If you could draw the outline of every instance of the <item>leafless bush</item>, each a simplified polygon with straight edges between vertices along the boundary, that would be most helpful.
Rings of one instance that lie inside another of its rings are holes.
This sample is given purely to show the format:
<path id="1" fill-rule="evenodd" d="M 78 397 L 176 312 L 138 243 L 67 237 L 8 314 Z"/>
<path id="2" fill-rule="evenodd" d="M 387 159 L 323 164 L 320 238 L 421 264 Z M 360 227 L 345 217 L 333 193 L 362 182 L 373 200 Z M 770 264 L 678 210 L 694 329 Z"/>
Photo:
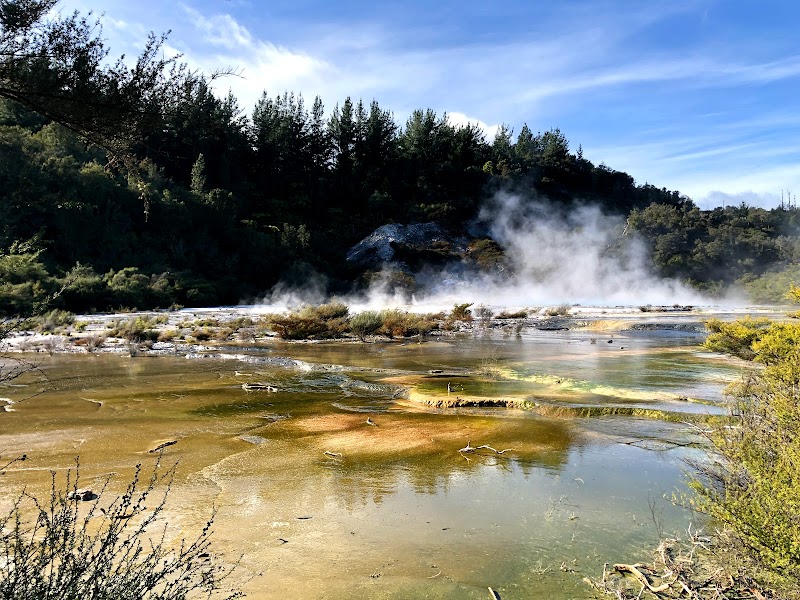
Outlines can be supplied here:
<path id="1" fill-rule="evenodd" d="M 107 503 L 108 480 L 96 494 L 78 489 L 78 469 L 68 471 L 62 485 L 53 472 L 49 499 L 40 499 L 24 491 L 19 495 L 8 513 L 0 517 L 0 597 L 11 600 L 81 598 L 132 600 L 184 600 L 192 594 L 213 598 L 237 598 L 241 593 L 222 588 L 232 571 L 209 551 L 213 514 L 195 540 L 168 544 L 163 514 L 174 475 L 174 467 L 164 470 L 157 461 L 148 480 L 143 481 L 141 465 L 137 465 L 135 473 L 124 494 Z M 91 498 L 87 511 L 79 498 Z"/>

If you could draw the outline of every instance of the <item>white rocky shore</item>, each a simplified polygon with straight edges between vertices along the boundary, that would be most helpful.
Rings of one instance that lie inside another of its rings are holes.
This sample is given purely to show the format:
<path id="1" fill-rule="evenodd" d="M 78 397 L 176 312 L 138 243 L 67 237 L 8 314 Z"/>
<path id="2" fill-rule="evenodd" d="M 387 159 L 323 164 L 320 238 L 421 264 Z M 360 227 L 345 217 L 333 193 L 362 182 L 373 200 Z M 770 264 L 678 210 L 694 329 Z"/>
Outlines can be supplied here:
<path id="1" fill-rule="evenodd" d="M 66 353 L 183 354 L 200 353 L 225 347 L 248 347 L 274 343 L 276 336 L 266 325 L 267 316 L 286 311 L 275 307 L 262 305 L 243 305 L 222 307 L 84 315 L 75 315 L 73 323 L 58 327 L 50 332 L 20 329 L 12 331 L 2 342 L 1 351 L 31 353 Z M 781 319 L 786 313 L 779 307 L 753 306 L 600 306 L 563 305 L 548 307 L 531 307 L 491 308 L 492 317 L 476 317 L 469 321 L 450 321 L 427 336 L 445 336 L 495 328 L 522 334 L 527 330 L 560 330 L 617 331 L 637 329 L 661 329 L 703 331 L 703 320 L 710 318 L 734 319 L 747 314 Z M 150 333 L 150 339 L 139 341 L 125 335 L 126 326 L 138 320 Z M 347 336 L 335 341 L 360 343 L 356 338 Z M 400 308 L 412 312 L 421 312 L 418 306 Z M 522 311 L 527 311 L 527 317 L 512 316 Z"/>

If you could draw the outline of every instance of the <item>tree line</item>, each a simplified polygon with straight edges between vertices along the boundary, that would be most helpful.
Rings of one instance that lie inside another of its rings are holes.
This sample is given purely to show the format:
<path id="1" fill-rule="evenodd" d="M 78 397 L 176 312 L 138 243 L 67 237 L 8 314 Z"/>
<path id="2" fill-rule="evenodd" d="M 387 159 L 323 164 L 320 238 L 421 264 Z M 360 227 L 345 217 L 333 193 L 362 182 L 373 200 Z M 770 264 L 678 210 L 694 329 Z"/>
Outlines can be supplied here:
<path id="1" fill-rule="evenodd" d="M 214 75 L 195 73 L 175 59 L 160 59 L 163 37 L 151 36 L 142 55 L 129 67 L 121 60 L 107 65 L 108 52 L 96 23 L 81 15 L 49 16 L 58 0 L 10 0 L 0 6 L 0 309 L 5 314 L 24 312 L 46 299 L 74 311 L 230 303 L 255 298 L 280 280 L 304 279 L 313 272 L 326 280 L 331 291 L 343 292 L 371 277 L 344 261 L 346 250 L 381 224 L 434 221 L 460 235 L 487 199 L 502 189 L 532 200 L 546 196 L 555 210 L 567 210 L 577 202 L 590 202 L 625 217 L 651 248 L 657 270 L 712 290 L 739 280 L 752 280 L 795 263 L 796 213 L 742 207 L 708 212 L 699 210 L 685 195 L 649 184 L 637 185 L 632 175 L 586 160 L 580 145 L 575 149 L 559 128 L 535 132 L 526 124 L 517 132 L 503 125 L 490 140 L 476 124 L 458 125 L 431 109 L 417 109 L 403 122 L 377 102 L 346 98 L 327 108 L 319 96 L 309 103 L 300 93 L 263 94 L 251 111 L 243 109 L 232 93 L 220 98 L 212 89 Z M 477 264 L 496 265 L 499 248 L 488 239 L 476 243 L 494 254 Z"/>

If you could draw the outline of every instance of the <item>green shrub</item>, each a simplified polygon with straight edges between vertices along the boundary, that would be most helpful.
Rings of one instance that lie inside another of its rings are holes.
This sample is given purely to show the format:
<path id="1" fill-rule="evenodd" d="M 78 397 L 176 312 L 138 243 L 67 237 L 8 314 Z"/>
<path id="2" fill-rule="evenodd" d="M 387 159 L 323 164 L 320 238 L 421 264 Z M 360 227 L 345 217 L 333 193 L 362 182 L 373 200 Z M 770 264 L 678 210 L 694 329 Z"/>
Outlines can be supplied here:
<path id="1" fill-rule="evenodd" d="M 228 326 L 235 330 L 245 327 L 252 327 L 257 323 L 250 317 L 239 317 L 232 320 L 225 322 Z"/>
<path id="2" fill-rule="evenodd" d="M 756 355 L 753 349 L 753 344 L 772 326 L 772 322 L 766 318 L 753 318 L 748 315 L 744 318 L 733 322 L 724 322 L 718 319 L 709 319 L 704 323 L 710 333 L 704 344 L 705 348 L 712 351 L 731 354 L 747 360 L 753 360 Z"/>
<path id="3" fill-rule="evenodd" d="M 786 291 L 792 285 L 796 283 L 800 283 L 800 265 L 792 265 L 781 271 L 773 271 L 765 273 L 758 277 L 749 281 L 741 282 L 751 301 L 764 304 L 786 304 Z"/>
<path id="4" fill-rule="evenodd" d="M 800 323 L 781 324 L 750 318 L 732 323 L 709 322 L 709 345 L 715 349 L 727 349 L 739 356 L 746 356 L 765 365 L 764 371 L 751 373 L 746 379 L 729 390 L 735 402 L 734 425 L 716 429 L 710 436 L 722 460 L 700 465 L 700 475 L 691 485 L 699 493 L 693 504 L 731 531 L 744 557 L 750 559 L 753 576 L 764 585 L 780 590 L 775 597 L 800 598 L 800 528 L 798 520 L 800 513 L 800 429 Z"/>
<path id="5" fill-rule="evenodd" d="M 383 321 L 380 313 L 375 311 L 365 311 L 355 315 L 350 318 L 349 326 L 351 332 L 363 341 L 367 336 L 375 333 L 381 328 Z"/>
<path id="6" fill-rule="evenodd" d="M 503 266 L 506 259 L 505 254 L 501 246 L 492 239 L 485 238 L 472 241 L 467 249 L 467 253 L 483 270 L 496 270 Z"/>
<path id="7" fill-rule="evenodd" d="M 199 330 L 193 330 L 190 335 L 197 341 L 206 341 L 210 340 L 212 336 L 212 332 L 207 329 L 203 329 Z"/>
<path id="8" fill-rule="evenodd" d="M 196 327 L 215 327 L 219 326 L 219 321 L 216 319 L 197 319 L 190 323 L 189 326 Z"/>
<path id="9" fill-rule="evenodd" d="M 94 308 L 105 307 L 108 303 L 110 295 L 107 285 L 102 276 L 96 273 L 91 266 L 76 263 L 66 274 L 62 280 L 62 285 L 66 286 L 62 292 L 60 298 L 66 308 L 72 311 L 84 312 Z"/>
<path id="10" fill-rule="evenodd" d="M 295 314 L 287 315 L 274 315 L 268 319 L 269 326 L 272 331 L 276 332 L 281 339 L 292 340 L 298 340 L 323 337 L 327 329 L 326 323 L 320 319 L 305 317 Z"/>
<path id="11" fill-rule="evenodd" d="M 49 275 L 46 268 L 39 260 L 40 251 L 16 254 L 13 250 L 7 254 L 0 253 L 0 316 L 7 316 L 30 315 L 43 303 L 47 302 L 51 298 L 51 294 L 56 290 L 55 279 Z"/>
<path id="12" fill-rule="evenodd" d="M 157 317 L 141 316 L 125 320 L 120 320 L 114 321 L 108 326 L 111 330 L 109 334 L 114 337 L 122 338 L 130 342 L 136 342 L 157 341 L 160 334 L 156 327 L 166 322 L 167 317 L 161 315 Z"/>
<path id="13" fill-rule="evenodd" d="M 165 330 L 160 332 L 157 339 L 158 342 L 170 342 L 178 336 L 178 331 L 173 329 L 174 330 Z"/>

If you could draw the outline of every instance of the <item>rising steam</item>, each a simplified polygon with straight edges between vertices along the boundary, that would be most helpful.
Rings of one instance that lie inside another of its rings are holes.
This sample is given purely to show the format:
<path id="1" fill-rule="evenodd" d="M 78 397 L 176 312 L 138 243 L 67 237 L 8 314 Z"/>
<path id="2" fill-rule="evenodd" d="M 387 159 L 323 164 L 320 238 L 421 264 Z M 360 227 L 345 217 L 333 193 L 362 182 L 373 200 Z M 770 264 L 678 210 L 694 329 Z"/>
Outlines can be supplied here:
<path id="1" fill-rule="evenodd" d="M 516 195 L 502 193 L 495 196 L 482 210 L 476 226 L 481 228 L 504 249 L 506 258 L 504 267 L 499 267 L 493 272 L 481 272 L 465 263 L 454 264 L 444 269 L 426 269 L 415 275 L 419 290 L 412 298 L 399 296 L 388 284 L 389 278 L 377 282 L 366 293 L 344 299 L 355 310 L 383 308 L 407 304 L 415 310 L 440 310 L 452 307 L 454 303 L 470 302 L 496 307 L 524 307 L 553 305 L 562 303 L 602 306 L 655 304 L 659 305 L 708 303 L 697 293 L 678 281 L 655 277 L 645 247 L 633 232 L 626 232 L 624 218 L 605 214 L 598 206 L 583 205 L 563 214 L 548 202 L 526 200 Z M 292 300 L 319 301 L 320 290 L 317 284 L 306 297 L 297 289 L 292 290 Z M 269 302 L 285 308 L 289 299 L 280 297 L 281 288 L 270 293 Z"/>

